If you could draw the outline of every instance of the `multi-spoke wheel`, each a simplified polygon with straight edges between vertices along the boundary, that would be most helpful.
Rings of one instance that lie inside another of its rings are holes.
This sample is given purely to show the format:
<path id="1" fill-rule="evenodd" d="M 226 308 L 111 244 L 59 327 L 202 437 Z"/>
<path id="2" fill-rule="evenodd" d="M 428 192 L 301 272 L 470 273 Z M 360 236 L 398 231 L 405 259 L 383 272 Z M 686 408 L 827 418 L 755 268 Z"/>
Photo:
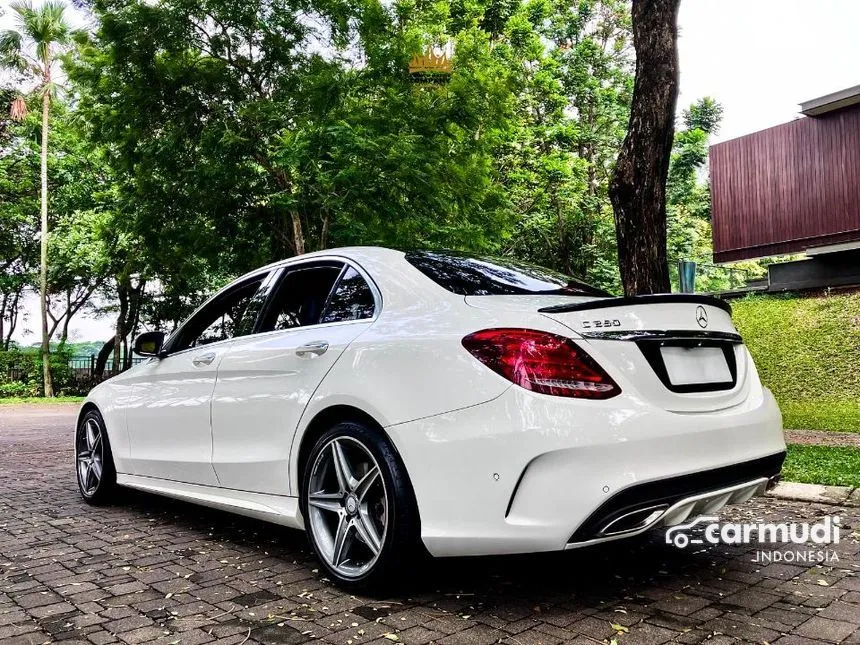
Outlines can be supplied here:
<path id="1" fill-rule="evenodd" d="M 417 517 L 411 488 L 399 458 L 384 437 L 360 424 L 340 423 L 320 437 L 307 462 L 303 483 L 302 508 L 311 545 L 329 573 L 344 586 L 369 586 L 382 579 L 395 563 L 410 555 L 417 536 Z"/>
<path id="2" fill-rule="evenodd" d="M 94 504 L 103 503 L 114 488 L 116 476 L 108 438 L 101 415 L 94 409 L 86 413 L 82 418 L 77 428 L 75 445 L 77 478 L 79 489 L 85 501 Z"/>

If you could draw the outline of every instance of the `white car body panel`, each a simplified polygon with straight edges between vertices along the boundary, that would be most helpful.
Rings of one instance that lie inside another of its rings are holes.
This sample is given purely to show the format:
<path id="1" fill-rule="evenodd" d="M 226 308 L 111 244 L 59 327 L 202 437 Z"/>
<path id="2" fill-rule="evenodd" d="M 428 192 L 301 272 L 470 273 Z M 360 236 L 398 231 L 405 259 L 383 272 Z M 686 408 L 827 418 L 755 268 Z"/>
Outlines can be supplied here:
<path id="1" fill-rule="evenodd" d="M 385 431 L 404 462 L 417 499 L 423 541 L 432 554 L 442 556 L 513 553 L 566 549 L 576 528 L 610 496 L 633 485 L 714 469 L 773 455 L 785 451 L 778 406 L 760 381 L 746 347 L 736 344 L 737 382 L 731 389 L 691 394 L 668 391 L 635 343 L 594 335 L 599 331 L 699 330 L 695 303 L 665 302 L 558 312 L 537 311 L 554 305 L 588 303 L 592 298 L 548 295 L 462 296 L 446 291 L 392 250 L 360 247 L 313 254 L 271 265 L 272 270 L 320 258 L 347 261 L 360 270 L 378 298 L 375 318 L 248 335 L 151 360 L 97 386 L 84 403 L 102 411 L 121 484 L 297 527 L 304 525 L 298 509 L 301 443 L 316 419 L 334 409 L 355 408 Z M 476 331 L 496 327 L 528 328 L 571 338 L 603 367 L 622 391 L 608 400 L 566 398 L 528 392 L 487 368 L 461 346 L 462 338 Z M 728 312 L 705 303 L 708 332 L 736 333 Z M 314 340 L 329 343 L 326 353 L 298 358 L 296 348 Z M 217 355 L 206 369 L 195 369 L 192 357 L 214 351 Z"/>
<path id="2" fill-rule="evenodd" d="M 212 452 L 210 414 L 211 398 L 215 385 L 218 366 L 229 349 L 231 340 L 198 348 L 193 348 L 159 360 L 150 360 L 129 372 L 132 389 L 131 400 L 126 412 L 126 422 L 130 445 L 130 473 L 138 475 L 164 478 L 187 483 L 205 485 L 219 485 L 211 460 Z M 198 362 L 200 358 L 208 359 L 214 355 L 213 360 L 207 364 Z"/>
<path id="3" fill-rule="evenodd" d="M 613 494 L 630 485 L 764 457 L 784 450 L 780 416 L 771 394 L 764 390 L 741 406 L 701 419 L 659 410 L 651 406 L 616 397 L 607 401 L 564 401 L 561 407 L 547 405 L 545 397 L 513 386 L 497 399 L 471 408 L 386 428 L 408 465 L 421 512 L 423 541 L 431 554 L 440 556 L 521 553 L 564 549 L 579 522 Z M 506 513 L 516 486 L 516 493 L 506 518 Z"/>
<path id="4" fill-rule="evenodd" d="M 212 462 L 221 486 L 231 489 L 279 495 L 290 494 L 290 488 L 285 466 L 288 462 L 295 428 L 315 390 L 349 344 L 372 325 L 372 321 L 352 321 L 251 335 L 233 340 L 229 351 L 222 361 L 212 399 Z M 300 356 L 296 353 L 302 346 L 314 342 L 325 342 L 329 348 L 320 355 L 308 354 Z M 249 441 L 249 432 L 254 432 L 254 441 Z"/>
<path id="5" fill-rule="evenodd" d="M 255 518 L 292 528 L 303 529 L 298 507 L 298 499 L 294 497 L 261 494 L 222 488 L 217 486 L 205 486 L 148 477 L 125 474 L 117 474 L 117 483 L 123 486 L 161 495 Z"/>

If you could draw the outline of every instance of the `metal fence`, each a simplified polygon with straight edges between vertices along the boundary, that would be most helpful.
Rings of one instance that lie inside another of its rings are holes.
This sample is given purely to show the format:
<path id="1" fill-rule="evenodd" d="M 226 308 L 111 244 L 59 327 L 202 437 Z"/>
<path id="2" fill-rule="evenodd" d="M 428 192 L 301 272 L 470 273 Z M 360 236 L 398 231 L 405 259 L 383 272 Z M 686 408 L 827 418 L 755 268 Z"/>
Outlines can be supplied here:
<path id="1" fill-rule="evenodd" d="M 68 361 L 72 379 L 80 384 L 93 383 L 111 377 L 130 367 L 138 364 L 147 359 L 140 357 L 132 357 L 129 366 L 125 366 L 124 361 L 115 362 L 112 357 L 108 359 L 103 373 L 96 374 L 97 357 L 88 355 L 70 357 Z M 23 364 L 12 364 L 6 368 L 6 381 L 11 382 L 22 381 L 26 379 L 28 370 Z M 2 381 L 2 374 L 0 374 L 0 381 Z"/>
<path id="2" fill-rule="evenodd" d="M 122 360 L 115 362 L 112 356 L 106 363 L 104 372 L 101 375 L 96 375 L 96 368 L 97 358 L 94 354 L 90 356 L 74 356 L 69 359 L 69 365 L 75 380 L 88 382 L 93 380 L 98 376 L 102 378 L 108 378 L 117 374 L 132 366 L 136 365 L 147 359 L 140 357 L 132 357 L 127 367 Z"/>

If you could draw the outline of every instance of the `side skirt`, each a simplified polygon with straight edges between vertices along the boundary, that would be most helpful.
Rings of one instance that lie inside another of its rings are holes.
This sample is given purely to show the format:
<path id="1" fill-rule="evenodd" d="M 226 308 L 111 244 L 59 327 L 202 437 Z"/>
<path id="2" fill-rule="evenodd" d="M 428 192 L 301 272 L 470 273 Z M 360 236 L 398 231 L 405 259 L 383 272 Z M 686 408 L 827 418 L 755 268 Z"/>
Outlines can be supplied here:
<path id="1" fill-rule="evenodd" d="M 173 498 L 254 518 L 293 528 L 304 529 L 304 523 L 299 512 L 298 497 L 292 497 L 250 492 L 186 483 L 150 477 L 117 473 L 117 481 L 118 485 Z"/>

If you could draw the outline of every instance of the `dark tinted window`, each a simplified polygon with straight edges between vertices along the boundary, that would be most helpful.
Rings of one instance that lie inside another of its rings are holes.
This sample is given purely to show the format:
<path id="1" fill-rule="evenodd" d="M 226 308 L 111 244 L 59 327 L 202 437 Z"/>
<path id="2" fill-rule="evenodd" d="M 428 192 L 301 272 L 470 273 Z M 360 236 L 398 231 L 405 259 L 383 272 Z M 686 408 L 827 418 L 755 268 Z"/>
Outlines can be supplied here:
<path id="1" fill-rule="evenodd" d="M 408 252 L 405 259 L 442 287 L 457 294 L 466 296 L 489 295 L 555 294 L 564 295 L 607 296 L 609 294 L 576 279 L 543 267 L 508 259 L 484 257 L 473 257 L 447 252 Z"/>
<path id="2" fill-rule="evenodd" d="M 283 330 L 315 324 L 319 322 L 327 299 L 342 269 L 341 265 L 304 267 L 289 270 L 281 279 L 265 315 L 260 331 Z"/>
<path id="3" fill-rule="evenodd" d="M 177 341 L 171 344 L 170 351 L 178 351 L 191 347 L 199 346 L 244 335 L 251 332 L 257 311 L 249 306 L 262 283 L 265 275 L 236 286 L 219 296 L 189 320 L 183 328 Z"/>
<path id="4" fill-rule="evenodd" d="M 330 298 L 321 322 L 335 322 L 373 318 L 375 306 L 373 295 L 369 286 L 360 274 L 350 266 L 340 280 L 334 292 Z"/>

